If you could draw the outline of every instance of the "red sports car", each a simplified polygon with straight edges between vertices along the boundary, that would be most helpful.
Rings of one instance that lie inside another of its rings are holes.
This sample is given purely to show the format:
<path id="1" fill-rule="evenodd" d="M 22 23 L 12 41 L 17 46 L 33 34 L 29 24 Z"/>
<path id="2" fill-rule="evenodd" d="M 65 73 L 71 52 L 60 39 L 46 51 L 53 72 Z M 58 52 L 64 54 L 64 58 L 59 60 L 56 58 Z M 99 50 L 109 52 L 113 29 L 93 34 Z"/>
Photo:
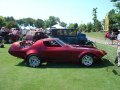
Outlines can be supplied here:
<path id="1" fill-rule="evenodd" d="M 102 57 L 107 54 L 104 50 L 101 50 L 94 47 L 86 46 L 80 46 L 74 45 L 76 46 L 69 45 L 60 40 L 61 39 L 55 38 L 45 38 L 47 39 L 42 39 L 35 42 L 28 42 L 24 41 L 20 42 L 21 41 L 13 43 L 9 49 L 8 53 L 9 52 L 12 55 L 16 57 L 18 57 L 24 59 L 28 66 L 33 67 L 37 67 L 41 65 L 41 63 L 46 62 L 77 62 L 81 63 L 86 66 L 90 66 L 96 61 L 102 60 L 101 59 Z"/>

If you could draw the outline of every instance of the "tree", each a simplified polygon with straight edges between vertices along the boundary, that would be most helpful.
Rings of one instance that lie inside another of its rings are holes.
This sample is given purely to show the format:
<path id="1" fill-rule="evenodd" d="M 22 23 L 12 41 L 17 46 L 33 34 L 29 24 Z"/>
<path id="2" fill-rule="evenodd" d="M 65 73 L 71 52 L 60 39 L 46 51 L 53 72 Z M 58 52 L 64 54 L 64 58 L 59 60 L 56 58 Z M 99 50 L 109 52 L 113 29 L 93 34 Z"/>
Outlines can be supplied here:
<path id="1" fill-rule="evenodd" d="M 76 22 L 74 25 L 74 29 L 78 29 L 78 24 Z"/>
<path id="2" fill-rule="evenodd" d="M 48 19 L 44 21 L 45 25 L 46 28 L 50 27 L 58 23 L 60 23 L 60 19 L 58 17 L 50 16 L 49 19 Z"/>
<path id="3" fill-rule="evenodd" d="M 17 20 L 17 23 L 21 24 L 19 25 L 24 24 L 26 26 L 35 24 L 36 20 L 32 18 L 25 18 Z"/>
<path id="4" fill-rule="evenodd" d="M 50 16 L 48 20 L 50 23 L 50 27 L 58 23 L 59 22 L 60 22 L 59 18 L 58 17 Z"/>
<path id="5" fill-rule="evenodd" d="M 74 29 L 74 24 L 72 23 L 70 23 L 68 27 L 70 29 Z"/>
<path id="6" fill-rule="evenodd" d="M 44 28 L 45 27 L 44 22 L 42 19 L 37 19 L 35 23 L 35 26 L 38 28 Z"/>
<path id="7" fill-rule="evenodd" d="M 60 24 L 62 27 L 66 27 L 68 25 L 64 22 L 60 22 Z"/>
<path id="8" fill-rule="evenodd" d="M 114 2 L 114 6 L 115 6 L 118 13 L 120 13 L 120 1 L 119 3 L 120 0 L 111 0 L 111 2 Z"/>
<path id="9" fill-rule="evenodd" d="M 78 28 L 81 32 L 84 31 L 86 31 L 86 25 L 84 24 L 80 24 Z"/>
<path id="10" fill-rule="evenodd" d="M 93 26 L 94 26 L 90 21 L 88 24 L 87 22 L 86 28 L 86 32 L 91 32 L 93 30 Z"/>
<path id="11" fill-rule="evenodd" d="M 96 27 L 98 28 L 95 30 L 99 31 L 103 30 L 102 23 L 99 21 L 97 21 Z"/>
<path id="12" fill-rule="evenodd" d="M 111 2 L 115 2 L 119 0 L 111 0 Z"/>
<path id="13" fill-rule="evenodd" d="M 110 16 L 110 20 L 112 21 L 110 22 L 111 25 L 110 25 L 110 28 L 111 28 L 111 26 L 112 26 L 112 28 L 117 28 L 117 29 L 120 29 L 120 2 L 119 2 L 120 0 L 111 0 L 111 2 L 113 2 L 114 3 L 114 5 L 117 8 L 114 10 L 114 13 L 112 13 L 112 15 Z M 110 15 L 111 13 L 109 13 Z M 113 22 L 111 23 L 111 22 Z M 113 24 L 113 25 L 112 25 Z"/>
<path id="14" fill-rule="evenodd" d="M 44 20 L 45 28 L 46 28 L 50 27 L 50 23 L 49 20 Z"/>
<path id="15" fill-rule="evenodd" d="M 112 11 L 111 9 L 108 13 L 109 23 L 109 30 L 111 30 L 117 27 L 116 25 L 117 21 L 115 11 L 113 8 Z"/>
<path id="16" fill-rule="evenodd" d="M 7 16 L 9 17 L 4 17 L 6 22 L 13 21 L 15 21 L 14 17 L 10 16 L 12 17 Z"/>
<path id="17" fill-rule="evenodd" d="M 7 21 L 6 28 L 10 29 L 13 28 L 18 28 L 17 23 L 18 22 L 13 21 L 9 21 L 8 23 Z"/>
<path id="18" fill-rule="evenodd" d="M 23 21 L 24 21 L 26 26 L 29 25 L 33 25 L 35 23 L 35 19 L 31 18 L 24 18 Z"/>
<path id="19" fill-rule="evenodd" d="M 0 16 L 0 30 L 1 28 L 2 27 L 6 25 L 4 17 Z"/>
<path id="20" fill-rule="evenodd" d="M 69 24 L 68 28 L 73 29 L 79 30 L 78 29 L 78 24 L 76 23 L 73 23 Z"/>
<path id="21" fill-rule="evenodd" d="M 94 32 L 103 30 L 101 22 L 97 19 L 97 8 L 93 8 L 93 30 L 92 31 Z"/>
<path id="22" fill-rule="evenodd" d="M 97 20 L 98 22 L 97 17 L 97 8 L 93 8 L 93 22 L 94 28 L 93 26 L 93 31 L 97 31 Z"/>

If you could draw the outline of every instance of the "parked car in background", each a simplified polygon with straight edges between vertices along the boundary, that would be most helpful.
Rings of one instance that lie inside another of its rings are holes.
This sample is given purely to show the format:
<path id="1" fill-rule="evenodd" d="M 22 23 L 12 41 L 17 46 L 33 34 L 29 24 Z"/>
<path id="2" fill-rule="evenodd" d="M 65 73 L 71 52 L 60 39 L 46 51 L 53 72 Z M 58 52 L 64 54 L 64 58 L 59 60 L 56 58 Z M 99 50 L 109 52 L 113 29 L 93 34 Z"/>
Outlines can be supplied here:
<path id="1" fill-rule="evenodd" d="M 4 39 L 4 42 L 7 43 L 12 43 L 18 41 L 20 37 L 21 32 L 20 29 L 16 29 L 16 28 L 10 30 L 5 28 L 4 27 L 1 31 L 0 29 L 0 37 L 1 35 Z"/>
<path id="2" fill-rule="evenodd" d="M 12 43 L 18 41 L 20 39 L 21 33 L 20 29 L 13 29 L 13 31 L 12 29 L 10 33 L 9 31 L 9 34 L 5 37 L 5 41 L 8 43 Z"/>
<path id="3" fill-rule="evenodd" d="M 27 40 L 34 41 L 34 42 L 41 39 L 48 38 L 48 37 L 44 32 L 32 30 L 29 30 L 26 35 L 24 39 Z"/>
<path id="4" fill-rule="evenodd" d="M 9 49 L 8 53 L 16 57 L 24 59 L 24 60 L 27 64 L 28 66 L 32 67 L 36 67 L 40 66 L 43 62 L 76 62 L 81 63 L 86 66 L 90 66 L 94 64 L 96 60 L 97 61 L 100 61 L 103 56 L 107 54 L 104 50 L 101 50 L 94 47 L 86 46 L 81 46 L 75 45 L 73 46 L 65 43 L 59 39 L 57 38 L 45 38 L 47 39 L 42 39 L 35 42 L 24 41 L 20 42 L 21 41 L 13 43 Z"/>
<path id="5" fill-rule="evenodd" d="M 95 43 L 87 39 L 86 35 L 80 32 L 78 34 L 78 31 L 74 29 L 60 29 L 52 28 L 50 31 L 50 36 L 56 38 L 58 38 L 65 42 L 69 44 L 83 45 L 95 46 Z"/>

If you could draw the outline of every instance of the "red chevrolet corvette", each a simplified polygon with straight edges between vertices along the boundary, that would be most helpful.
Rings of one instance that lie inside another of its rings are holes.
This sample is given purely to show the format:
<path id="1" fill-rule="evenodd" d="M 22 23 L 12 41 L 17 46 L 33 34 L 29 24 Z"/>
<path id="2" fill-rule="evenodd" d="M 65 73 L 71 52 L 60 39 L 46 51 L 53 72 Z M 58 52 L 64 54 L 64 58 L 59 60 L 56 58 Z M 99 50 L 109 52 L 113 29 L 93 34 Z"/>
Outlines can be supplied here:
<path id="1" fill-rule="evenodd" d="M 37 67 L 41 65 L 41 63 L 46 62 L 77 62 L 81 63 L 86 66 L 90 66 L 96 61 L 102 60 L 101 59 L 102 57 L 107 54 L 104 50 L 100 50 L 94 47 L 86 46 L 81 46 L 73 45 L 75 46 L 69 45 L 65 43 L 59 39 L 55 38 L 45 38 L 47 39 L 42 39 L 37 41 L 33 43 L 34 42 L 25 42 L 27 41 L 17 42 L 13 43 L 9 49 L 8 53 L 9 52 L 12 55 L 16 57 L 18 57 L 24 59 L 28 66 L 29 65 L 31 67 Z"/>

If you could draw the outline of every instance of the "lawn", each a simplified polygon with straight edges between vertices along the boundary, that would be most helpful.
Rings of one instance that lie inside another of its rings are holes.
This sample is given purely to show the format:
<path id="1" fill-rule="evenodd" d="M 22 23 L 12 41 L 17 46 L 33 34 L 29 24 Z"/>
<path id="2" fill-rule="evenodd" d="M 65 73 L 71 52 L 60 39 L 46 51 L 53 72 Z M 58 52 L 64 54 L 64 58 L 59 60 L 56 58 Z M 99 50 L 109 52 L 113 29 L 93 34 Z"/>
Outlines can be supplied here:
<path id="1" fill-rule="evenodd" d="M 87 33 L 87 31 L 85 34 L 90 37 L 100 39 L 104 39 L 105 32 L 91 32 Z"/>
<path id="2" fill-rule="evenodd" d="M 104 57 L 104 59 L 102 63 L 97 64 L 94 66 L 88 68 L 80 66 L 79 64 L 65 64 L 67 63 L 60 64 L 52 63 L 45 65 L 44 65 L 40 68 L 31 68 L 22 63 L 22 59 L 17 58 L 12 56 L 8 54 L 8 49 L 10 45 L 5 45 L 5 48 L 3 49 L 0 48 L 0 90 L 119 90 L 120 88 L 120 79 L 119 75 L 115 75 L 112 71 L 117 68 L 118 71 L 119 69 L 115 66 L 113 64 L 116 54 L 116 48 L 108 46 L 103 45 L 101 44 L 97 44 L 99 49 L 100 47 L 108 52 L 108 55 Z"/>

